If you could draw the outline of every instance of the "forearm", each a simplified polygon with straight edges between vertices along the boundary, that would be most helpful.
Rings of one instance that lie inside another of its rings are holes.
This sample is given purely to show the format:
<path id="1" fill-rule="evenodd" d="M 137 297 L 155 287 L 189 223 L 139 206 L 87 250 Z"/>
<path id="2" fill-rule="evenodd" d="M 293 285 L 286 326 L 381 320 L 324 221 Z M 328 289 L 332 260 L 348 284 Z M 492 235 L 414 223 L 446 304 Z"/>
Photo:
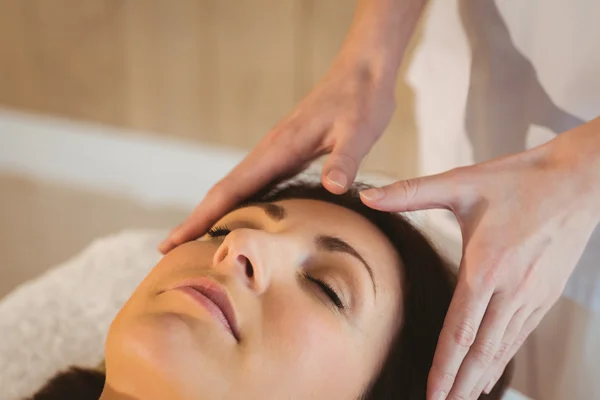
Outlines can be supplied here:
<path id="1" fill-rule="evenodd" d="M 568 180 L 574 184 L 573 192 L 589 201 L 589 204 L 592 208 L 600 224 L 600 116 L 588 122 L 561 134 L 540 149 L 549 149 L 550 161 L 555 165 L 560 165 L 564 175 L 572 177 Z"/>
<path id="2" fill-rule="evenodd" d="M 357 0 L 354 18 L 340 53 L 340 57 L 351 62 L 357 62 L 368 68 L 371 73 L 388 77 L 395 77 L 405 52 L 427 0 Z"/>
<path id="3" fill-rule="evenodd" d="M 600 223 L 600 116 L 589 122 L 575 129 L 576 134 L 580 135 L 582 154 L 586 161 L 586 166 L 584 167 L 589 176 L 589 182 L 595 194 L 593 201 L 595 203 Z"/>

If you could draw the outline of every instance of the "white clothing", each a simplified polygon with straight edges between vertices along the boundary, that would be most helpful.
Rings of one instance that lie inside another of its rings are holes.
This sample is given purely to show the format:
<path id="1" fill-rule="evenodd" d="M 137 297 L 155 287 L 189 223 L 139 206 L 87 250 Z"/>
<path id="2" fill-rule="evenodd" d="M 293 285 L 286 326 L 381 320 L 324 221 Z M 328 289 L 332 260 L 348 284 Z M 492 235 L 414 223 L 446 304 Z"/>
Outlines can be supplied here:
<path id="1" fill-rule="evenodd" d="M 562 132 L 600 116 L 600 0 L 432 0 L 426 16 L 423 36 L 417 47 L 408 74 L 408 80 L 416 94 L 417 125 L 419 130 L 420 175 L 427 175 L 525 150 L 542 143 Z M 600 379 L 591 379 L 600 375 L 596 360 L 600 357 L 600 229 L 597 228 L 565 289 L 564 296 L 576 302 L 594 323 L 578 334 L 576 350 L 580 357 L 569 352 L 570 382 L 566 383 L 556 378 L 555 399 L 580 399 L 600 398 Z M 461 235 L 455 222 L 445 214 L 436 214 L 431 224 L 453 235 Z M 559 320 L 568 325 L 568 315 Z M 562 390 L 568 385 L 570 392 Z M 587 375 L 588 381 L 580 382 Z"/>

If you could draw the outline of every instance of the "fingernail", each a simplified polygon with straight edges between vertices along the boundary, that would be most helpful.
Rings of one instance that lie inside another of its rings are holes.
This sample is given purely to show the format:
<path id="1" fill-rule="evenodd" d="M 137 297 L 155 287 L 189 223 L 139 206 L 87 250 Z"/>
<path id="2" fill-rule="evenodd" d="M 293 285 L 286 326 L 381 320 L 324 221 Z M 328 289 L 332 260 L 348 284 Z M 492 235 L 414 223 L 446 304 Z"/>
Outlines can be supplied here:
<path id="1" fill-rule="evenodd" d="M 365 190 L 361 192 L 360 193 L 361 196 L 369 200 L 376 200 L 381 199 L 384 195 L 384 191 L 380 188 L 371 188 Z"/>
<path id="2" fill-rule="evenodd" d="M 485 395 L 486 394 L 489 394 L 493 389 L 495 385 L 495 380 L 491 380 L 487 385 L 484 390 Z"/>
<path id="3" fill-rule="evenodd" d="M 347 179 L 346 175 L 339 170 L 335 169 L 333 169 L 327 174 L 326 179 L 331 183 L 342 188 L 346 188 L 347 183 Z"/>
<path id="4" fill-rule="evenodd" d="M 434 395 L 433 400 L 445 400 L 447 396 L 447 393 L 442 391 L 439 391 Z"/>
<path id="5" fill-rule="evenodd" d="M 168 239 L 166 239 L 162 241 L 158 246 L 159 251 L 164 253 L 169 246 L 170 244 L 170 240 Z"/>

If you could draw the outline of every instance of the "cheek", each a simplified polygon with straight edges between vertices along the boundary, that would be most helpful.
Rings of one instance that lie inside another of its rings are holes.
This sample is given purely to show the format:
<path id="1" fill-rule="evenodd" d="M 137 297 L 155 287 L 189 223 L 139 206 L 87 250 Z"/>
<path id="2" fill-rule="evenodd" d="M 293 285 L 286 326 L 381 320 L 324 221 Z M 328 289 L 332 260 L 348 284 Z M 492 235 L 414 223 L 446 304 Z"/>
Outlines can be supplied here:
<path id="1" fill-rule="evenodd" d="M 363 363 L 360 362 L 361 344 L 357 342 L 350 327 L 341 317 L 317 300 L 306 298 L 299 298 L 291 300 L 289 295 L 284 302 L 268 302 L 269 308 L 265 309 L 263 338 L 265 345 L 264 349 L 270 359 L 274 361 L 271 366 L 276 376 L 285 375 L 279 382 L 288 381 L 296 393 L 303 390 L 315 390 L 315 393 L 329 393 L 331 398 L 348 398 L 362 387 L 361 380 L 365 378 L 366 372 L 361 370 Z"/>

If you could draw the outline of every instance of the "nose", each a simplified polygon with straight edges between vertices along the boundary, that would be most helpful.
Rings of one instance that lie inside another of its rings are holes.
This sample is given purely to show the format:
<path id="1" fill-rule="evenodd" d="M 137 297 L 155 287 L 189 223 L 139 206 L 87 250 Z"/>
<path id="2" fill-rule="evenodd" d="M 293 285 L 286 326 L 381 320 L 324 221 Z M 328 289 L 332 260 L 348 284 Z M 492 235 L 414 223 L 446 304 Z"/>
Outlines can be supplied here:
<path id="1" fill-rule="evenodd" d="M 250 229 L 236 229 L 227 235 L 224 240 L 215 253 L 213 259 L 213 264 L 214 268 L 225 271 L 233 276 L 237 279 L 241 279 L 243 283 L 258 295 L 262 294 L 268 288 L 271 278 L 271 270 L 265 257 L 261 257 L 269 251 L 264 247 L 269 245 L 268 233 L 261 231 Z"/>

